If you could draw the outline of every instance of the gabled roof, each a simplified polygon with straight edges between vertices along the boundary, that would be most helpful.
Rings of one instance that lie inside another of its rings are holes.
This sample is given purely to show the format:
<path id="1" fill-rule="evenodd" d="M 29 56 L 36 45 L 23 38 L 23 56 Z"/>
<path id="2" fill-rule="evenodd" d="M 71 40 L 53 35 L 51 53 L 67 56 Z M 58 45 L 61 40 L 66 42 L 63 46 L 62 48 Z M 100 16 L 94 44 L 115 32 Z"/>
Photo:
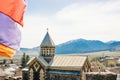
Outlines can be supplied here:
<path id="1" fill-rule="evenodd" d="M 40 58 L 34 57 L 33 57 L 28 61 L 27 65 L 30 66 L 36 62 L 36 61 L 40 63 L 42 65 L 47 67 L 48 66 L 47 62 L 42 58 L 44 57 L 38 57 Z"/>
<path id="2" fill-rule="evenodd" d="M 55 55 L 53 59 L 52 59 L 50 63 L 47 63 L 44 59 L 44 58 L 40 56 L 39 58 L 33 57 L 35 58 L 31 58 L 27 64 L 29 65 L 29 66 L 33 64 L 36 60 L 40 62 L 40 64 L 41 64 L 45 67 L 50 69 L 65 70 L 81 70 L 85 63 L 87 59 L 87 56 L 75 55 Z"/>
<path id="3" fill-rule="evenodd" d="M 55 46 L 55 45 L 48 32 L 47 32 L 40 46 L 42 47 L 43 46 L 49 46 L 47 47 L 51 46 Z"/>
<path id="4" fill-rule="evenodd" d="M 36 59 L 36 57 L 32 57 L 27 63 L 28 66 L 32 61 Z"/>

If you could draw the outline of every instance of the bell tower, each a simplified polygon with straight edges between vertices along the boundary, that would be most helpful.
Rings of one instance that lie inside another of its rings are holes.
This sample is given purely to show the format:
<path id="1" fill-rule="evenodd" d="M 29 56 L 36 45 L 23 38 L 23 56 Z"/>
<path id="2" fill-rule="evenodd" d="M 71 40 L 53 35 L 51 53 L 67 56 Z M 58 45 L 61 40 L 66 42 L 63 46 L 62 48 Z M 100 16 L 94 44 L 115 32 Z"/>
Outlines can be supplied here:
<path id="1" fill-rule="evenodd" d="M 40 46 L 40 56 L 42 56 L 46 61 L 47 62 L 49 63 L 54 56 L 55 54 L 55 45 L 49 34 L 48 30 L 47 28 L 47 32 Z"/>

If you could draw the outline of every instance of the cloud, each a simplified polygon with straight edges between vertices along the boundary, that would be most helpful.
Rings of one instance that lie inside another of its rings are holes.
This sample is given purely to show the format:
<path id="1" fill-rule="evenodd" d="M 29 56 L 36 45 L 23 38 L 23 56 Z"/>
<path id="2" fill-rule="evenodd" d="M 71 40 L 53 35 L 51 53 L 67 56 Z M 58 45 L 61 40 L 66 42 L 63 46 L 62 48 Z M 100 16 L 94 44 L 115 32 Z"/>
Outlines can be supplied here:
<path id="1" fill-rule="evenodd" d="M 35 46 L 33 47 L 40 45 L 40 44 L 42 40 L 40 39 L 43 39 L 43 36 L 41 36 L 46 34 L 44 33 L 46 30 L 46 29 L 50 24 L 49 20 L 45 17 L 43 16 L 32 16 L 28 15 L 30 16 L 25 16 L 24 23 L 25 21 L 25 25 L 24 28 L 21 29 L 22 33 L 22 44 L 21 42 L 22 47 L 26 46 L 25 47 L 27 46 L 28 47 L 32 47 Z"/>
<path id="2" fill-rule="evenodd" d="M 56 18 L 61 21 L 63 22 L 61 23 L 69 22 L 76 23 L 81 22 L 79 23 L 83 22 L 87 23 L 91 22 L 89 23 L 93 22 L 94 25 L 96 21 L 97 23 L 98 21 L 98 23 L 104 20 L 108 21 L 110 17 L 111 18 L 115 18 L 119 16 L 119 12 L 117 15 L 117 11 L 120 11 L 120 1 L 115 2 L 111 1 L 112 2 L 100 3 L 90 3 L 82 5 L 80 3 L 76 3 L 68 6 L 63 9 L 60 11 L 56 13 Z"/>
<path id="3" fill-rule="evenodd" d="M 120 7 L 120 1 L 115 1 L 111 0 L 113 1 L 104 2 L 90 3 L 82 4 L 82 5 L 79 3 L 75 3 L 66 7 L 60 11 L 56 13 L 56 21 L 61 22 L 59 25 L 66 27 L 70 30 L 70 31 L 72 34 L 71 30 L 75 30 L 73 29 L 77 28 L 76 31 L 77 32 L 81 31 L 81 34 L 89 34 L 87 35 L 91 34 L 91 36 L 95 34 L 101 34 L 105 36 L 106 36 L 109 34 L 114 34 L 117 30 L 117 34 L 119 32 L 118 29 L 120 25 L 119 23 L 120 19 L 120 13 L 119 15 Z M 105 40 L 104 38 L 103 40 Z M 106 34 L 107 32 L 107 35 Z M 112 40 L 112 37 L 111 38 Z"/>
<path id="4" fill-rule="evenodd" d="M 120 35 L 119 29 L 120 23 L 119 24 L 120 18 L 120 1 L 118 0 L 112 0 L 100 1 L 94 0 L 94 2 L 87 2 L 87 1 L 83 3 L 79 2 L 76 2 L 72 4 L 68 4 L 67 6 L 63 6 L 65 7 L 57 10 L 59 11 L 53 13 L 49 15 L 29 15 L 25 16 L 25 26 L 22 30 L 23 37 L 22 40 L 22 46 L 35 46 L 40 44 L 45 34 L 46 30 L 46 28 L 47 28 L 51 29 L 49 31 L 52 37 L 56 44 L 59 44 L 66 41 L 79 38 L 92 39 L 97 39 L 105 41 L 112 40 L 120 40 L 119 34 Z M 55 7 L 57 7 L 56 5 Z"/>

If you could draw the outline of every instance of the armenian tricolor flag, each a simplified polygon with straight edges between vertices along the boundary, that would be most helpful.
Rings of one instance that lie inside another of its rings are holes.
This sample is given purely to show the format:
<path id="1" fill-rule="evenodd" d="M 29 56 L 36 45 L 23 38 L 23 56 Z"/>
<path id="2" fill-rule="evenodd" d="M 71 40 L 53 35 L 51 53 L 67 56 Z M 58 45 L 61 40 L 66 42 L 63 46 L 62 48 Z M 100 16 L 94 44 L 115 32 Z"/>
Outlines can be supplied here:
<path id="1" fill-rule="evenodd" d="M 13 54 L 14 56 L 15 51 L 19 49 L 21 38 L 21 33 L 16 23 L 16 22 L 22 26 L 23 26 L 23 17 L 24 11 L 26 6 L 24 0 L 0 0 L 0 56 L 9 57 L 7 58 L 12 58 Z"/>

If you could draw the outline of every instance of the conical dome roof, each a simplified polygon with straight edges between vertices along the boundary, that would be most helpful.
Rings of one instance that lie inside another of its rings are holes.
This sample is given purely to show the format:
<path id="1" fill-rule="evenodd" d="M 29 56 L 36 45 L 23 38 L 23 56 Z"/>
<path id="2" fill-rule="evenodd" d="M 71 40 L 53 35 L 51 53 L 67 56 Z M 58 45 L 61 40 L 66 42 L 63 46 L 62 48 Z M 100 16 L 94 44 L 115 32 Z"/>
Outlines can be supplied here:
<path id="1" fill-rule="evenodd" d="M 40 46 L 42 47 L 45 46 L 52 47 L 50 46 L 55 46 L 55 45 L 48 32 L 47 32 Z"/>

